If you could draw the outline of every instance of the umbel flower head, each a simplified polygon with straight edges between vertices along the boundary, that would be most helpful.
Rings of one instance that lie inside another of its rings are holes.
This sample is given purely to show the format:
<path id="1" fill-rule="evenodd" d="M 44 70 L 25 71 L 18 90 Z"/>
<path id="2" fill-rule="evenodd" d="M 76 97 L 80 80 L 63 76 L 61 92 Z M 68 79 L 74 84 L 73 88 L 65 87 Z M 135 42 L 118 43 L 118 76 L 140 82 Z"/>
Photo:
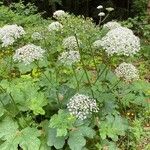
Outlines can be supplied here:
<path id="1" fill-rule="evenodd" d="M 48 30 L 51 31 L 58 31 L 62 29 L 63 27 L 64 26 L 60 23 L 56 21 L 57 22 L 53 22 L 48 26 Z"/>
<path id="2" fill-rule="evenodd" d="M 61 54 L 58 59 L 61 63 L 66 65 L 71 66 L 71 65 L 80 61 L 80 55 L 78 51 L 69 51 L 65 52 L 61 53 Z"/>
<path id="3" fill-rule="evenodd" d="M 133 34 L 132 30 L 129 29 L 124 27 L 120 27 L 109 31 L 106 35 L 106 36 L 103 37 L 101 41 L 101 45 L 107 53 L 108 55 L 112 56 L 113 54 L 129 56 L 132 56 L 137 53 L 140 49 L 140 39 L 136 36 Z"/>
<path id="4" fill-rule="evenodd" d="M 39 40 L 43 39 L 42 35 L 38 32 L 34 32 L 31 36 L 32 39 L 35 40 Z"/>
<path id="5" fill-rule="evenodd" d="M 77 50 L 78 48 L 78 43 L 80 46 L 81 42 L 78 38 L 78 42 L 75 36 L 71 36 L 66 38 L 63 40 L 63 46 L 65 49 L 72 50 Z"/>
<path id="6" fill-rule="evenodd" d="M 20 38 L 21 36 L 25 34 L 25 33 L 24 29 L 20 26 L 18 26 L 15 24 L 13 25 L 5 25 L 4 27 L 0 28 L 0 39 L 2 42 L 2 47 L 6 47 L 13 44 L 14 43 L 16 39 Z"/>
<path id="7" fill-rule="evenodd" d="M 96 100 L 92 99 L 88 96 L 80 94 L 78 94 L 78 93 L 74 95 L 70 100 L 70 101 L 67 105 L 68 111 L 69 109 L 70 114 L 74 115 L 75 117 L 81 120 L 83 120 L 89 117 L 90 117 L 90 115 L 94 112 L 98 112 L 99 109 L 98 108 L 96 102 Z"/>
<path id="8" fill-rule="evenodd" d="M 109 29 L 110 30 L 115 29 L 121 27 L 121 25 L 117 22 L 113 21 L 109 21 L 111 22 L 108 22 L 105 24 L 103 26 L 104 29 Z"/>
<path id="9" fill-rule="evenodd" d="M 101 5 L 97 6 L 97 9 L 102 9 L 103 7 L 104 6 Z"/>
<path id="10" fill-rule="evenodd" d="M 101 12 L 97 15 L 101 17 L 106 15 L 105 14 L 104 12 L 103 12 Z"/>
<path id="11" fill-rule="evenodd" d="M 115 8 L 109 7 L 105 9 L 109 12 L 114 11 L 114 9 Z"/>
<path id="12" fill-rule="evenodd" d="M 132 82 L 131 81 L 139 79 L 139 76 L 138 71 L 135 66 L 134 66 L 131 64 L 123 62 L 124 63 L 122 63 L 115 69 L 115 73 L 118 77 L 123 79 L 128 82 Z"/>
<path id="13" fill-rule="evenodd" d="M 53 13 L 53 17 L 56 19 L 60 19 L 65 17 L 69 14 L 62 10 L 58 10 Z"/>
<path id="14" fill-rule="evenodd" d="M 37 46 L 33 44 L 29 44 L 27 45 L 26 45 L 16 50 L 16 51 L 13 57 L 14 61 L 22 62 L 26 65 L 31 63 L 32 62 L 36 60 L 39 60 L 43 58 L 43 53 L 46 51 L 44 50 L 39 46 Z"/>

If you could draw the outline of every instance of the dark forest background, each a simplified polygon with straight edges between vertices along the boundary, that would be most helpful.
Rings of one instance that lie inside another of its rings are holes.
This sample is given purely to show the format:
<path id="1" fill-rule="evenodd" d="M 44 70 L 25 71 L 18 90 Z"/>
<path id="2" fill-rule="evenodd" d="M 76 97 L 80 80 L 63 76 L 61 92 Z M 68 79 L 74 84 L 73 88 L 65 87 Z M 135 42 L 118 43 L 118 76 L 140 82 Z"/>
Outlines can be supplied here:
<path id="1" fill-rule="evenodd" d="M 24 4 L 31 3 L 35 4 L 38 8 L 38 12 L 44 12 L 43 15 L 43 17 L 50 17 L 55 10 L 62 9 L 69 12 L 73 13 L 76 15 L 83 15 L 87 17 L 91 17 L 96 20 L 97 18 L 97 11 L 99 11 L 95 8 L 99 5 L 103 5 L 105 7 L 112 7 L 116 10 L 109 16 L 108 20 L 109 19 L 111 18 L 120 20 L 129 18 L 130 17 L 134 17 L 138 15 L 144 14 L 146 12 L 148 5 L 148 0 L 24 0 L 23 2 Z M 21 0 L 1 0 L 5 5 L 9 5 L 13 3 L 14 2 L 18 2 Z"/>

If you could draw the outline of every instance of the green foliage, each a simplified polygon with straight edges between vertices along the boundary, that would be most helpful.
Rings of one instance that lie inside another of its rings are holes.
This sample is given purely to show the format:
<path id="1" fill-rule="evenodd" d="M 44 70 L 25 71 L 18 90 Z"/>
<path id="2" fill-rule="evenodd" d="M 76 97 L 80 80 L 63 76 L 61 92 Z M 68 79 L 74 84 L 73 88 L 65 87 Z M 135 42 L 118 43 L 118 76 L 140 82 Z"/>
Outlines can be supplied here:
<path id="1" fill-rule="evenodd" d="M 22 149 L 26 150 L 31 149 L 35 150 L 39 149 L 40 144 L 40 140 L 37 138 L 40 136 L 39 132 L 36 128 L 32 128 L 28 127 L 20 131 L 19 132 L 17 123 L 13 121 L 13 120 L 9 118 L 5 118 L 1 123 L 0 125 L 0 129 L 1 133 L 0 132 L 0 137 L 4 142 L 1 144 L 0 149 L 5 150 L 11 149 L 13 150 L 17 150 L 18 148 L 18 144 Z"/>
<path id="2" fill-rule="evenodd" d="M 143 14 L 145 14 L 147 9 L 148 0 L 135 0 L 133 1 L 132 10 L 133 12 L 140 15 Z"/>
<path id="3" fill-rule="evenodd" d="M 62 111 L 64 110 L 59 110 L 58 115 L 55 114 L 55 115 L 51 117 L 50 123 L 49 127 L 52 128 L 56 128 L 57 130 L 57 137 L 62 136 L 66 136 L 68 133 L 68 129 L 74 128 L 73 127 L 73 125 L 75 121 L 75 118 L 66 112 Z"/>
<path id="4" fill-rule="evenodd" d="M 22 4 L 14 4 L 10 8 L 3 6 L 0 7 L 0 28 L 7 24 L 14 24 L 21 25 L 25 29 L 26 33 L 23 37 L 15 41 L 13 45 L 4 48 L 0 45 L 0 108 L 0 150 L 17 150 L 19 146 L 23 150 L 53 150 L 57 149 L 68 150 L 82 150 L 111 149 L 109 150 L 125 149 L 130 150 L 137 149 L 137 142 L 144 139 L 147 135 L 144 130 L 149 123 L 149 116 L 150 82 L 143 80 L 145 76 L 142 74 L 149 73 L 149 58 L 149 48 L 148 44 L 143 46 L 141 52 L 137 56 L 130 58 L 119 56 L 108 57 L 102 49 L 95 50 L 92 45 L 95 40 L 100 39 L 105 36 L 106 32 L 94 24 L 90 18 L 85 18 L 81 16 L 76 16 L 68 14 L 68 16 L 59 20 L 63 27 L 62 31 L 52 32 L 48 31 L 48 25 L 55 20 L 50 19 L 44 20 L 39 14 L 35 14 L 36 10 L 33 5 L 29 5 L 25 6 Z M 86 119 L 81 120 L 70 114 L 67 105 L 70 100 L 76 93 L 84 94 L 96 100 L 97 106 L 99 109 L 97 113 L 91 113 Z M 70 36 L 75 36 L 81 40 L 82 44 L 78 47 L 81 57 L 81 61 L 69 67 L 60 63 L 58 59 L 61 53 L 66 51 L 62 44 L 63 39 Z M 32 43 L 45 49 L 45 53 L 42 60 L 37 60 L 30 64 L 26 65 L 20 62 L 14 62 L 13 57 L 15 50 L 29 43 Z M 130 82 L 126 82 L 116 76 L 114 69 L 123 61 L 129 62 L 133 62 L 139 70 L 143 69 L 146 72 L 140 71 L 141 76 L 138 81 Z M 39 32 L 44 38 L 40 40 L 31 39 L 34 32 Z M 133 23 L 127 22 L 135 31 L 135 33 L 139 33 L 138 28 L 133 28 L 137 21 Z M 148 35 L 148 33 L 141 31 Z M 142 68 L 144 66 L 148 69 Z"/>
<path id="5" fill-rule="evenodd" d="M 103 140 L 106 139 L 107 136 L 113 140 L 113 141 L 117 141 L 118 140 L 118 136 L 124 136 L 125 134 L 126 129 L 127 131 L 128 126 L 126 120 L 125 120 L 119 116 L 114 116 L 108 115 L 107 117 L 106 115 L 106 120 L 105 120 L 101 122 L 100 123 L 99 128 L 100 126 L 99 133 L 100 131 L 100 135 Z"/>

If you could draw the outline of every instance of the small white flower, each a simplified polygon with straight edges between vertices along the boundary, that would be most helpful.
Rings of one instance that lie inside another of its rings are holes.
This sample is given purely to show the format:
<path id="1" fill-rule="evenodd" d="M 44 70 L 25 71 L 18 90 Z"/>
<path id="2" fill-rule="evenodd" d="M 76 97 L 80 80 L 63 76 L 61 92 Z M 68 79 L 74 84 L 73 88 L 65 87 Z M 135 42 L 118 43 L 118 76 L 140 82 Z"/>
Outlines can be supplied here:
<path id="1" fill-rule="evenodd" d="M 110 7 L 109 7 L 105 9 L 109 12 L 110 12 L 114 10 L 114 8 Z"/>
<path id="2" fill-rule="evenodd" d="M 97 15 L 101 17 L 106 15 L 105 14 L 104 12 L 103 12 L 101 12 Z"/>
<path id="3" fill-rule="evenodd" d="M 53 17 L 56 19 L 60 19 L 67 16 L 69 14 L 62 10 L 58 10 L 53 13 Z"/>
<path id="4" fill-rule="evenodd" d="M 138 71 L 135 66 L 134 66 L 131 64 L 123 62 L 124 63 L 122 63 L 115 69 L 115 73 L 118 77 L 123 79 L 128 82 L 139 79 L 139 76 Z"/>
<path id="5" fill-rule="evenodd" d="M 42 35 L 38 32 L 34 32 L 31 36 L 32 39 L 35 40 L 39 40 L 43 39 Z"/>
<path id="6" fill-rule="evenodd" d="M 64 26 L 60 23 L 56 21 L 57 22 L 53 22 L 48 26 L 48 30 L 51 31 L 58 31 L 62 29 L 63 27 Z"/>
<path id="7" fill-rule="evenodd" d="M 14 61 L 22 62 L 26 65 L 29 64 L 35 60 L 39 60 L 43 58 L 43 53 L 46 51 L 44 50 L 39 46 L 35 46 L 34 44 L 29 44 L 27 45 L 26 45 L 16 50 L 16 51 L 13 57 Z"/>
<path id="8" fill-rule="evenodd" d="M 16 39 L 20 38 L 21 36 L 25 34 L 25 33 L 24 29 L 20 26 L 18 26 L 15 24 L 13 25 L 5 25 L 4 27 L 0 28 L 0 39 L 2 42 L 2 47 L 6 47 L 13 44 L 14 43 Z"/>
<path id="9" fill-rule="evenodd" d="M 65 52 L 61 53 L 61 54 L 58 59 L 62 64 L 69 65 L 70 66 L 75 63 L 80 61 L 80 55 L 78 51 L 67 51 L 69 52 Z"/>
<path id="10" fill-rule="evenodd" d="M 98 108 L 96 102 L 96 100 L 92 99 L 88 96 L 82 94 L 78 94 L 78 93 L 76 94 L 71 98 L 69 103 L 67 105 L 68 111 L 69 109 L 70 114 L 74 115 L 75 117 L 81 120 L 83 120 L 89 117 L 90 117 L 90 115 L 94 112 L 98 112 L 99 109 Z"/>
<path id="11" fill-rule="evenodd" d="M 65 49 L 72 50 L 77 50 L 78 48 L 78 43 L 80 46 L 81 42 L 79 39 L 78 42 L 75 36 L 71 36 L 66 38 L 63 40 L 63 46 Z"/>
<path id="12" fill-rule="evenodd" d="M 102 48 L 101 44 L 101 40 L 96 40 L 93 44 L 93 48 L 97 49 L 101 49 Z"/>
<path id="13" fill-rule="evenodd" d="M 109 29 L 110 30 L 121 27 L 121 26 L 118 22 L 112 21 L 111 22 L 107 22 L 107 23 L 103 25 L 103 28 Z"/>
<path id="14" fill-rule="evenodd" d="M 98 9 L 102 9 L 103 7 L 104 6 L 100 5 L 96 8 Z"/>
<path id="15" fill-rule="evenodd" d="M 124 27 L 120 27 L 109 31 L 106 35 L 106 36 L 103 37 L 101 41 L 101 45 L 107 53 L 108 55 L 112 56 L 113 54 L 129 56 L 132 56 L 137 53 L 140 49 L 140 39 L 136 36 L 133 34 L 132 30 L 129 29 Z"/>

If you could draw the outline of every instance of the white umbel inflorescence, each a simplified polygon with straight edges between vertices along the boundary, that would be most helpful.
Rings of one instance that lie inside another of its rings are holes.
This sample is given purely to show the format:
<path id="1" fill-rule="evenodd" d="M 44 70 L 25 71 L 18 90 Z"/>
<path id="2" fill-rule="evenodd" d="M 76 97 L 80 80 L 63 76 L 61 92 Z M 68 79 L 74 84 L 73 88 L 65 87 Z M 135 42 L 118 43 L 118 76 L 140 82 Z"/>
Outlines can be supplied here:
<path id="1" fill-rule="evenodd" d="M 61 54 L 58 59 L 61 63 L 66 65 L 71 66 L 71 65 L 80 61 L 80 55 L 78 51 L 69 51 L 65 52 L 61 53 Z"/>
<path id="2" fill-rule="evenodd" d="M 109 31 L 106 35 L 106 36 L 103 37 L 101 41 L 101 45 L 107 53 L 108 55 L 112 56 L 113 54 L 129 56 L 132 56 L 137 53 L 140 49 L 140 39 L 136 36 L 133 34 L 132 30 L 129 29 L 124 27 L 120 27 Z"/>
<path id="3" fill-rule="evenodd" d="M 139 79 L 139 76 L 138 71 L 134 65 L 127 63 L 124 62 L 122 63 L 115 69 L 115 73 L 118 77 L 123 79 L 128 82 Z"/>
<path id="4" fill-rule="evenodd" d="M 62 10 L 58 10 L 53 13 L 53 17 L 56 19 L 60 19 L 65 17 L 69 14 Z"/>
<path id="5" fill-rule="evenodd" d="M 23 28 L 22 27 L 15 24 L 13 25 L 6 25 L 1 28 L 0 29 L 0 39 L 2 42 L 2 47 L 6 47 L 13 44 L 14 43 L 16 39 L 20 38 L 21 36 L 25 34 L 25 32 Z"/>
<path id="6" fill-rule="evenodd" d="M 89 115 L 90 115 L 94 112 L 98 112 L 99 109 L 98 108 L 96 102 L 96 100 L 92 99 L 88 96 L 82 94 L 78 94 L 78 93 L 74 95 L 70 100 L 70 101 L 67 105 L 68 111 L 69 109 L 70 114 L 74 115 L 75 117 L 81 120 L 83 120 L 89 117 Z"/>
<path id="7" fill-rule="evenodd" d="M 34 32 L 31 36 L 32 39 L 35 40 L 39 40 L 43 39 L 42 35 L 38 32 Z"/>
<path id="8" fill-rule="evenodd" d="M 63 40 L 63 46 L 65 49 L 72 50 L 77 50 L 78 48 L 78 43 L 80 46 L 81 42 L 78 38 L 78 41 L 75 36 L 71 36 L 66 38 Z"/>
<path id="9" fill-rule="evenodd" d="M 103 7 L 104 6 L 101 5 L 97 6 L 97 9 L 103 9 Z"/>
<path id="10" fill-rule="evenodd" d="M 64 26 L 60 23 L 56 21 L 57 22 L 53 22 L 48 26 L 48 30 L 51 31 L 60 31 L 63 27 Z"/>
<path id="11" fill-rule="evenodd" d="M 114 21 L 109 21 L 111 22 L 108 22 L 105 24 L 103 26 L 104 29 L 109 29 L 110 30 L 115 29 L 121 27 L 121 26 L 118 22 Z"/>
<path id="12" fill-rule="evenodd" d="M 39 46 L 37 46 L 33 44 L 29 44 L 27 45 L 26 45 L 16 50 L 16 51 L 13 57 L 14 61 L 22 62 L 26 65 L 29 64 L 35 60 L 39 60 L 43 58 L 43 53 L 46 51 L 44 50 Z"/>
<path id="13" fill-rule="evenodd" d="M 97 15 L 101 17 L 106 15 L 105 14 L 104 12 L 103 12 L 101 12 Z"/>

